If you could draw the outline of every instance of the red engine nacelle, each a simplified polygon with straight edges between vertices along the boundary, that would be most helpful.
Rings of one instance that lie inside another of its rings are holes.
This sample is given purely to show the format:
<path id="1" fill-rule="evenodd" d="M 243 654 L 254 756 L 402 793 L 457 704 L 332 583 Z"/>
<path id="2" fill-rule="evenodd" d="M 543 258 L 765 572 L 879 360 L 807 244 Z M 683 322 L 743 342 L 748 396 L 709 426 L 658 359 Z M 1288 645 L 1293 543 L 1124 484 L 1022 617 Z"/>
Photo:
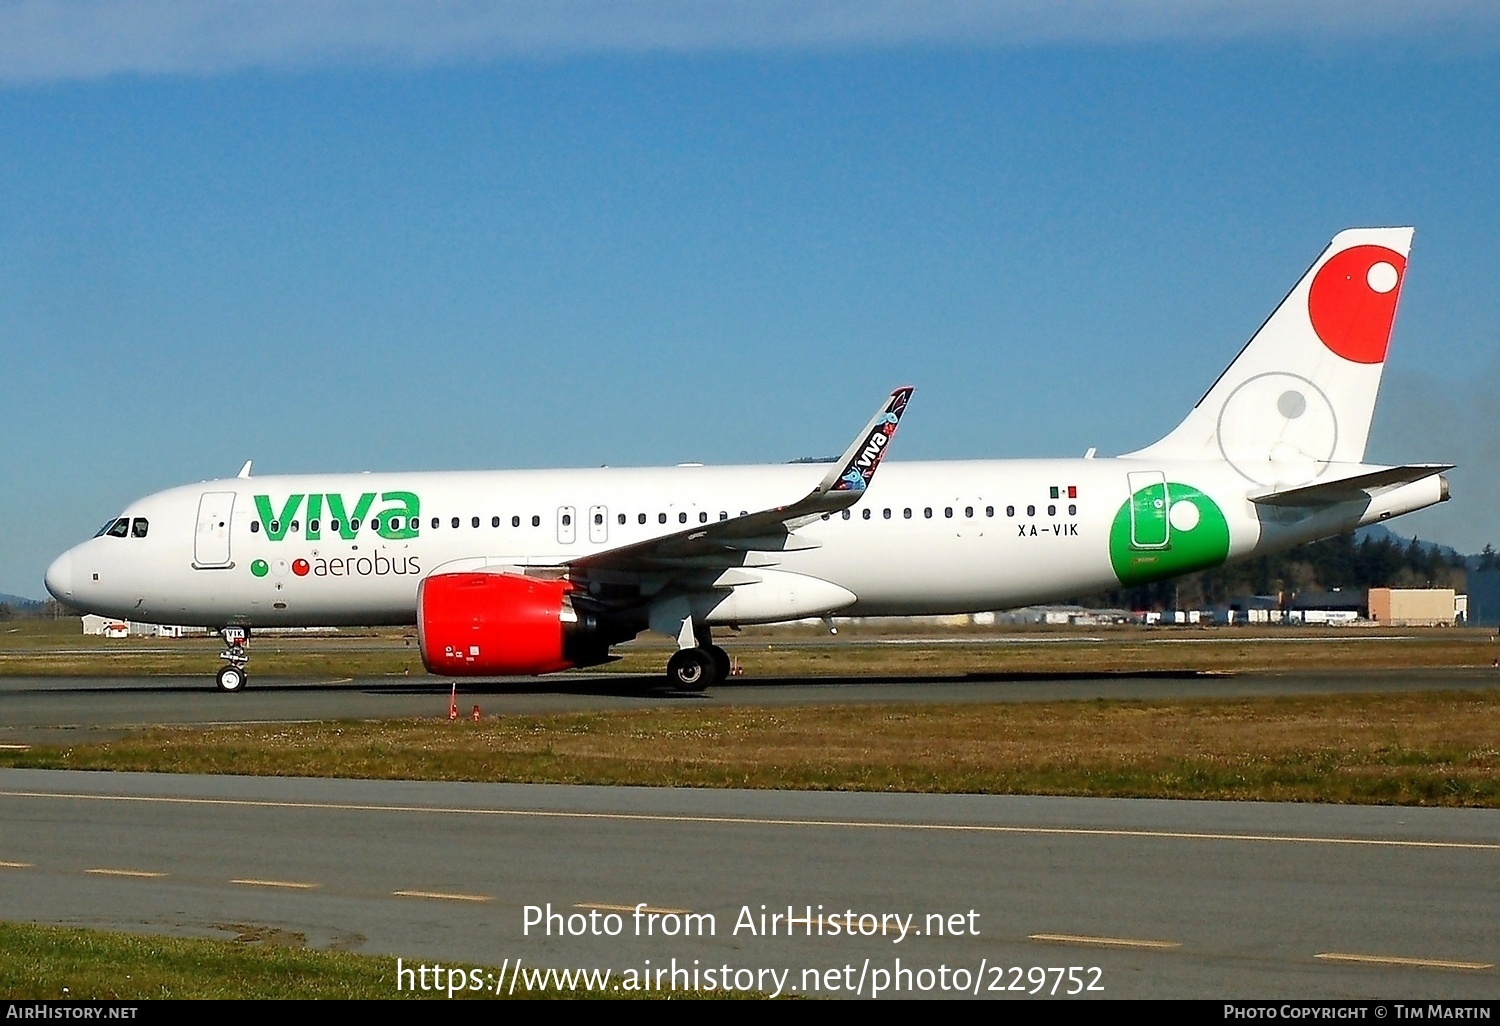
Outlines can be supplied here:
<path id="1" fill-rule="evenodd" d="M 569 581 L 529 578 L 509 573 L 467 573 L 438 574 L 422 580 L 418 593 L 418 633 L 421 656 L 429 672 L 447 676 L 543 674 L 607 660 L 609 640 L 593 617 L 576 614 L 569 594 L 576 587 Z"/>

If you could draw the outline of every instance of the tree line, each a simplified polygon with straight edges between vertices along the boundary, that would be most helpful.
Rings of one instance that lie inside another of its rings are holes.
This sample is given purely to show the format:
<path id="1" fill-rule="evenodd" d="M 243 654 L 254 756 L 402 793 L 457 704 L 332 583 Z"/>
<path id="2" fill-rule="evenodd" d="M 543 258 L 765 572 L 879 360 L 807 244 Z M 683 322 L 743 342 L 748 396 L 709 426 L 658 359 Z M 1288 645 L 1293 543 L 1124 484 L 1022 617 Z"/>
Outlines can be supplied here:
<path id="1" fill-rule="evenodd" d="M 1392 535 L 1367 536 L 1357 541 L 1353 535 L 1342 535 L 1280 553 L 1261 556 L 1179 578 L 1083 597 L 1078 603 L 1089 606 L 1134 609 L 1192 609 L 1224 604 L 1246 595 L 1278 596 L 1287 599 L 1297 594 L 1341 589 L 1450 587 L 1459 592 L 1465 591 L 1467 557 L 1413 539 L 1406 543 Z M 1500 556 L 1487 544 L 1476 564 L 1479 570 L 1500 569 Z"/>

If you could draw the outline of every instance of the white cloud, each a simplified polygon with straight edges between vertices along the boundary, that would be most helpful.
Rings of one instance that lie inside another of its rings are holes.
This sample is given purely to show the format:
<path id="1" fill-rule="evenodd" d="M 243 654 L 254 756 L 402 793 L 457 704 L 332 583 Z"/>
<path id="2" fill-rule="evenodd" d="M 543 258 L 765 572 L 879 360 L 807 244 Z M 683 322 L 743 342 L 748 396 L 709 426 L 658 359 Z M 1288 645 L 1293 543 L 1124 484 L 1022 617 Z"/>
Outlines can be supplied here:
<path id="1" fill-rule="evenodd" d="M 1477 45 L 1500 40 L 1500 5 L 1490 0 L 905 0 L 382 0 L 0 0 L 0 81 L 29 82 L 93 78 L 115 74 L 212 74 L 256 67 L 298 68 L 376 64 L 419 66 L 506 58 L 609 52 L 676 52 L 867 48 L 919 45 L 999 46 L 1060 43 L 1121 44 L 1158 40 L 1295 39 L 1316 42 L 1373 37 L 1404 39 L 1427 36 Z"/>

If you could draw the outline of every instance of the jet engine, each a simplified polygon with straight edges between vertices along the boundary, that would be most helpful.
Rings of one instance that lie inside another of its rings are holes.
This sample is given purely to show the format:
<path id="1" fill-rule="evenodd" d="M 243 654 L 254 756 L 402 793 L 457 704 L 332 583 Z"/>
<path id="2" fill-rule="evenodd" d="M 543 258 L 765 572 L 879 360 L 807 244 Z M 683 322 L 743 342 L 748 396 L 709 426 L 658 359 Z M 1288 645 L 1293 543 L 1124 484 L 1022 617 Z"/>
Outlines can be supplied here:
<path id="1" fill-rule="evenodd" d="M 419 647 L 424 664 L 430 673 L 451 676 L 543 674 L 607 661 L 609 644 L 632 637 L 634 632 L 611 630 L 595 616 L 575 610 L 571 594 L 576 586 L 570 581 L 532 578 L 509 573 L 463 572 L 431 575 L 420 583 L 417 602 Z"/>

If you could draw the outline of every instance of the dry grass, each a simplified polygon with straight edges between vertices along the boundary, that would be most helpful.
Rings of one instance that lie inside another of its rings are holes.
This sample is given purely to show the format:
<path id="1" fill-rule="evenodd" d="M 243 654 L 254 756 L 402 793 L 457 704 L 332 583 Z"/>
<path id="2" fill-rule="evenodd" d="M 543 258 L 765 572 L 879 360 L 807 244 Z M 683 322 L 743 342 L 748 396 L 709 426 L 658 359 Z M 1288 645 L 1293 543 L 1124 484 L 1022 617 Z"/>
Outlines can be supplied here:
<path id="1" fill-rule="evenodd" d="M 1500 696 L 1500 691 L 1480 692 L 1141 702 L 1127 701 L 764 709 L 680 709 L 496 718 L 479 724 L 427 720 L 155 730 L 115 742 L 70 748 L 43 748 L 0 756 L 0 765 L 70 768 L 383 778 L 729 787 L 1042 794 L 1500 806 Z"/>
<path id="2" fill-rule="evenodd" d="M 1241 672 L 1273 670 L 1466 667 L 1490 666 L 1500 653 L 1489 631 L 1457 629 L 1380 630 L 1364 628 L 1145 628 L 1130 626 L 1089 628 L 934 628 L 845 627 L 836 640 L 817 628 L 795 625 L 751 630 L 720 638 L 750 678 L 917 675 L 958 677 L 968 674 L 1034 672 L 1202 671 Z M 216 639 L 84 638 L 76 621 L 18 621 L 0 632 L 0 676 L 210 676 L 218 669 Z M 332 636 L 256 637 L 251 650 L 254 677 L 425 676 L 412 628 L 345 632 Z M 620 659 L 591 672 L 660 673 L 670 646 L 648 636 L 616 649 Z"/>

